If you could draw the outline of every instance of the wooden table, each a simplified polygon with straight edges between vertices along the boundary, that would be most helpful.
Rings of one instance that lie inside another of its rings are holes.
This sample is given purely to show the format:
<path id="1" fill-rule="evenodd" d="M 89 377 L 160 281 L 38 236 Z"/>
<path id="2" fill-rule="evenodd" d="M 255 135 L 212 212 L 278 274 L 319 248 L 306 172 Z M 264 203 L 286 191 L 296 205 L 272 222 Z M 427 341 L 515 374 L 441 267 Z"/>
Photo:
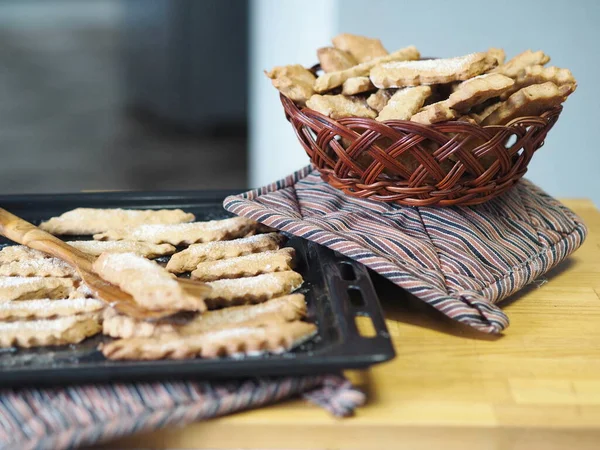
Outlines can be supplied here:
<path id="1" fill-rule="evenodd" d="M 398 298 L 399 290 L 379 281 L 378 288 L 387 316 L 387 323 L 396 345 L 397 359 L 366 372 L 353 372 L 348 375 L 368 393 L 369 404 L 359 410 L 353 419 L 336 420 L 320 409 L 298 400 L 176 429 L 172 428 L 140 436 L 135 436 L 113 443 L 111 447 L 194 448 L 261 448 L 360 449 L 377 448 L 436 449 L 517 449 L 600 448 L 600 213 L 589 200 L 573 200 L 564 202 L 582 216 L 589 228 L 589 235 L 583 247 L 540 281 L 503 303 L 512 323 L 501 337 L 482 335 L 451 321 L 414 298 Z"/>

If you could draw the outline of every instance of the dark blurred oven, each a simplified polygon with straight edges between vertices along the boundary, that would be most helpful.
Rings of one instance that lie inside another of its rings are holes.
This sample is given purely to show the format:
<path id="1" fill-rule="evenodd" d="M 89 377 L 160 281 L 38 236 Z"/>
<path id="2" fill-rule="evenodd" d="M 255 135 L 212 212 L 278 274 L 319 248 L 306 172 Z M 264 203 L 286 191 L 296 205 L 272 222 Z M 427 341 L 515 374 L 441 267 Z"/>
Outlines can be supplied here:
<path id="1" fill-rule="evenodd" d="M 244 0 L 123 0 L 122 52 L 125 83 L 125 93 L 129 107 L 186 128 L 198 129 L 245 124 L 247 108 L 248 50 L 248 2 Z"/>

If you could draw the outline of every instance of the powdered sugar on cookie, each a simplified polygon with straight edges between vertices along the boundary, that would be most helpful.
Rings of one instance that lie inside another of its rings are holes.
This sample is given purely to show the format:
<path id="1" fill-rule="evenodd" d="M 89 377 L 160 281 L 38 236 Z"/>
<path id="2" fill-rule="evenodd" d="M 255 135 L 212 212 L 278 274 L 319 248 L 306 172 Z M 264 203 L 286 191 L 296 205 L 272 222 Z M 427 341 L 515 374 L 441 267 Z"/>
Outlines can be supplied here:
<path id="1" fill-rule="evenodd" d="M 104 233 L 94 235 L 95 240 L 130 240 L 148 242 L 155 244 L 161 244 L 165 243 L 177 246 L 179 245 L 239 238 L 245 236 L 257 226 L 256 222 L 242 217 L 234 217 L 229 219 L 173 225 L 143 225 L 138 227 L 110 230 Z"/>
<path id="2" fill-rule="evenodd" d="M 202 311 L 206 309 L 203 299 L 187 293 L 175 277 L 158 264 L 133 253 L 120 253 L 116 254 L 103 254 L 93 263 L 93 270 L 101 277 L 107 281 L 116 285 L 133 297 L 138 304 L 150 310 L 171 309 Z"/>

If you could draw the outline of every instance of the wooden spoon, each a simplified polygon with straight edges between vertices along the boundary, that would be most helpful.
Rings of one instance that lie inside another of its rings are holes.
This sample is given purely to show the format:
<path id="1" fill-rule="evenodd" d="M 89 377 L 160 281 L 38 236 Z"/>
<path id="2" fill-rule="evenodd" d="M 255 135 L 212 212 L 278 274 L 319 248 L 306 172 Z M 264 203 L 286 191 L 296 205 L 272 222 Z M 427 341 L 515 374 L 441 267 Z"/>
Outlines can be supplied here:
<path id="1" fill-rule="evenodd" d="M 82 252 L 43 230 L 5 210 L 0 207 L 0 233 L 13 241 L 31 248 L 41 251 L 64 261 L 76 269 L 84 283 L 92 291 L 94 295 L 111 305 L 119 312 L 138 319 L 147 320 L 158 320 L 180 312 L 176 310 L 163 310 L 157 311 L 145 309 L 135 302 L 132 296 L 121 290 L 116 286 L 104 280 L 92 271 L 92 265 L 96 258 Z M 178 278 L 178 281 L 187 292 L 195 296 L 204 297 L 211 287 L 203 283 Z"/>

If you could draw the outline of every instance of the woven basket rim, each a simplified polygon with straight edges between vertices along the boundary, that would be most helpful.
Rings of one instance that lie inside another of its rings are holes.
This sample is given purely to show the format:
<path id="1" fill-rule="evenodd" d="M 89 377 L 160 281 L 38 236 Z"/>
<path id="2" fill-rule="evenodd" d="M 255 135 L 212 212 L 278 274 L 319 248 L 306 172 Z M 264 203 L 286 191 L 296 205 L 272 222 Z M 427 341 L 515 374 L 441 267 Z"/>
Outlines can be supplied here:
<path id="1" fill-rule="evenodd" d="M 535 151 L 543 145 L 546 135 L 556 122 L 563 108 L 561 104 L 537 116 L 527 116 L 516 118 L 504 125 L 485 125 L 455 120 L 426 124 L 403 120 L 378 121 L 370 118 L 348 117 L 335 120 L 308 107 L 299 108 L 289 97 L 279 94 L 287 118 L 314 166 L 318 169 L 324 181 L 352 196 L 412 206 L 438 205 L 443 206 L 476 204 L 489 200 L 513 186 L 525 173 Z M 411 164 L 406 165 L 407 157 Z"/>
<path id="2" fill-rule="evenodd" d="M 510 128 L 513 123 L 526 121 L 535 121 L 537 118 L 542 120 L 550 115 L 563 110 L 563 104 L 559 105 L 545 111 L 541 114 L 536 116 L 520 116 L 503 125 L 485 125 L 453 119 L 446 121 L 429 124 L 424 124 L 408 120 L 394 119 L 383 121 L 378 121 L 375 119 L 359 117 L 348 117 L 340 119 L 334 119 L 306 106 L 300 108 L 293 100 L 281 93 L 280 94 L 280 99 L 284 107 L 287 100 L 289 106 L 296 109 L 301 114 L 306 115 L 305 112 L 308 111 L 315 116 L 320 116 L 330 122 L 334 122 L 343 123 L 349 119 L 354 120 L 359 120 L 364 123 L 394 125 L 410 124 L 416 127 L 426 129 L 436 129 L 445 124 L 454 123 L 466 124 L 473 128 L 488 129 Z"/>

